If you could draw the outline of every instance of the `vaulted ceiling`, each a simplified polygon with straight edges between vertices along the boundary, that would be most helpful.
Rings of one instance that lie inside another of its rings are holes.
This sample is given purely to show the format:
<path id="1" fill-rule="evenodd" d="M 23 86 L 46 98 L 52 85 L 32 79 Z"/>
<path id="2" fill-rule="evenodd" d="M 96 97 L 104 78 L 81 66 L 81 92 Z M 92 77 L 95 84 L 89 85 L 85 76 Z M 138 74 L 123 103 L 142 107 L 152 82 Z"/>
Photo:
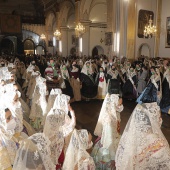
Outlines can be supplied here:
<path id="1" fill-rule="evenodd" d="M 40 15 L 40 13 L 42 13 L 52 9 L 53 8 L 59 8 L 59 4 L 63 2 L 64 1 L 72 1 L 73 4 L 76 1 L 74 0 L 16 0 L 0 0 L 0 13 L 7 13 L 9 14 L 14 12 L 21 15 Z"/>
<path id="2" fill-rule="evenodd" d="M 0 14 L 16 14 L 21 16 L 22 18 L 22 23 L 33 24 L 45 24 L 45 19 L 49 12 L 52 11 L 55 13 L 55 12 L 60 10 L 60 7 L 63 8 L 63 5 L 61 5 L 63 2 L 68 1 L 72 3 L 74 6 L 75 0 L 0 0 Z"/>

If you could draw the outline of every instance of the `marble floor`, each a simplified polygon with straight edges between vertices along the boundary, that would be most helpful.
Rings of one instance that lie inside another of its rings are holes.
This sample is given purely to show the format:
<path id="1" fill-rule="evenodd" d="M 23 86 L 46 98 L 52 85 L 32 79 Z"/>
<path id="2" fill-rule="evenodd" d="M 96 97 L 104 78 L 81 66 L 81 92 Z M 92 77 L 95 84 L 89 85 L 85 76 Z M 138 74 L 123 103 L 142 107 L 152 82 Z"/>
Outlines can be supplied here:
<path id="1" fill-rule="evenodd" d="M 92 135 L 93 133 L 95 128 L 98 118 L 103 101 L 97 100 L 90 100 L 92 101 L 87 101 L 75 102 L 71 104 L 72 107 L 75 111 L 76 118 L 77 124 L 77 128 L 82 128 L 86 129 L 91 132 Z M 137 104 L 133 101 L 131 101 L 125 100 L 123 104 L 124 104 L 124 109 L 122 113 L 121 111 L 121 134 L 123 133 L 124 129 L 129 118 L 132 112 L 136 105 Z M 164 114 L 162 114 L 163 123 L 161 129 L 169 143 L 170 145 L 170 116 L 168 116 Z M 93 135 L 93 140 L 95 140 L 95 136 Z"/>

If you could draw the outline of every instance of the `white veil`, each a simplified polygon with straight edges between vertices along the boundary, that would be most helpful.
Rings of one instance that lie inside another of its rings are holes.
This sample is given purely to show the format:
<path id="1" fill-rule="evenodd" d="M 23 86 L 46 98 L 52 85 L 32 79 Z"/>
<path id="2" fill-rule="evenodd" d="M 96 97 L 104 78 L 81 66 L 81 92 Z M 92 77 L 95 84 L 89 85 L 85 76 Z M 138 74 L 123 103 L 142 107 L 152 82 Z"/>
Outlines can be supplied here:
<path id="1" fill-rule="evenodd" d="M 83 74 L 88 75 L 88 73 L 91 74 L 93 73 L 92 68 L 92 66 L 91 61 L 86 61 L 84 65 L 83 66 L 82 71 L 81 69 L 81 73 L 85 73 Z M 88 69 L 86 65 L 86 64 L 89 63 L 90 65 Z"/>
<path id="2" fill-rule="evenodd" d="M 20 147 L 17 153 L 14 164 L 13 169 L 14 170 L 53 170 L 55 169 L 55 165 L 52 162 L 50 156 L 50 142 L 48 138 L 42 133 L 36 133 L 28 138 L 28 139 L 23 140 L 20 145 Z"/>
<path id="3" fill-rule="evenodd" d="M 58 94 L 56 98 L 54 103 L 53 108 L 60 109 L 64 111 L 65 111 L 66 115 L 68 112 L 68 105 L 70 98 L 70 97 L 64 94 Z"/>
<path id="4" fill-rule="evenodd" d="M 120 113 L 123 109 L 123 105 L 120 105 L 119 107 L 119 99 L 118 95 L 114 94 L 108 95 L 110 94 L 107 94 L 103 103 L 101 110 L 96 127 L 94 133 L 96 135 L 100 137 L 101 137 L 101 142 L 102 146 L 99 150 L 100 153 L 102 153 L 98 155 L 102 157 L 98 158 L 102 161 L 102 159 L 114 160 L 116 152 L 120 138 L 120 135 L 118 131 L 118 123 L 120 123 Z M 92 151 L 92 155 L 95 155 L 96 153 L 95 148 L 93 153 Z"/>
<path id="5" fill-rule="evenodd" d="M 72 170 L 77 168 L 78 170 L 82 170 L 86 169 L 91 170 L 95 170 L 95 165 L 92 158 L 90 156 L 87 152 L 86 149 L 90 148 L 89 147 L 89 136 L 87 130 L 81 129 L 83 130 L 78 130 L 74 129 L 74 130 L 71 137 L 70 141 L 65 158 L 63 166 L 63 170 Z"/>
<path id="6" fill-rule="evenodd" d="M 123 106 L 122 104 L 119 108 L 118 105 L 119 98 L 117 94 L 107 94 L 103 102 L 103 103 L 99 116 L 98 120 L 94 133 L 94 135 L 99 136 L 101 137 L 103 128 L 103 124 L 105 123 L 105 120 L 108 116 L 110 113 L 116 120 L 120 120 L 120 117 L 118 113 L 117 115 L 117 111 L 121 112 L 123 110 Z M 111 114 L 110 112 L 111 110 Z"/>
<path id="7" fill-rule="evenodd" d="M 138 104 L 134 110 L 127 124 L 123 134 L 120 141 L 116 154 L 116 170 L 129 170 L 133 169 L 140 170 L 153 169 L 170 170 L 170 152 L 169 145 L 162 132 L 160 128 L 162 121 L 160 113 L 160 109 L 157 103 L 147 103 L 140 105 Z"/>
<path id="8" fill-rule="evenodd" d="M 57 165 L 58 163 L 58 159 L 61 153 L 64 146 L 64 139 L 62 131 L 62 127 L 64 124 L 65 116 L 65 112 L 62 110 L 58 109 L 54 109 L 52 108 L 48 114 L 46 118 L 44 129 L 43 131 L 46 136 L 48 137 L 51 142 L 50 148 L 51 150 L 51 157 L 53 162 Z"/>

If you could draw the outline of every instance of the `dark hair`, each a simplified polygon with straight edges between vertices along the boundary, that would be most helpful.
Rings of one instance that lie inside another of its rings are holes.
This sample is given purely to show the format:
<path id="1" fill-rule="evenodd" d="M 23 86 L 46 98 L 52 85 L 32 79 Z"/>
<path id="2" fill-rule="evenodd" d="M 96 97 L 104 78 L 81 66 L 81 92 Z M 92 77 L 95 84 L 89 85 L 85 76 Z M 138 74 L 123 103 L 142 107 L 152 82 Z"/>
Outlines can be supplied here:
<path id="1" fill-rule="evenodd" d="M 111 79 L 109 83 L 108 89 L 108 93 L 111 95 L 112 94 L 119 94 L 120 97 L 122 97 L 122 90 L 121 92 L 119 81 L 116 79 Z"/>
<path id="2" fill-rule="evenodd" d="M 9 108 L 6 108 L 5 111 L 6 112 L 10 111 Z"/>

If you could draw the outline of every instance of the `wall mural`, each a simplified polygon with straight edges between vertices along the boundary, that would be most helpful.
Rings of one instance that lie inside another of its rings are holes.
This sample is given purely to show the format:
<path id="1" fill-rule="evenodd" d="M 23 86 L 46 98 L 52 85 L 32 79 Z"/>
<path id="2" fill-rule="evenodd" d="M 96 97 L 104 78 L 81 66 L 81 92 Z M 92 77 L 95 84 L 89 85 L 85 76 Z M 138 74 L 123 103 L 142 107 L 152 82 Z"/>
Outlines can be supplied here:
<path id="1" fill-rule="evenodd" d="M 79 38 L 74 35 L 72 35 L 72 45 L 77 46 L 75 47 L 79 47 Z"/>
<path id="2" fill-rule="evenodd" d="M 1 14 L 0 17 L 0 27 L 1 33 L 6 34 L 20 34 L 22 33 L 21 29 L 22 31 L 21 26 L 21 17 L 18 15 L 17 15 Z"/>
<path id="3" fill-rule="evenodd" d="M 112 32 L 106 32 L 105 35 L 105 45 L 108 46 L 112 45 Z"/>
<path id="4" fill-rule="evenodd" d="M 166 45 L 165 46 L 166 48 L 170 48 L 170 17 L 167 17 L 166 24 L 166 36 L 165 41 L 166 39 Z"/>
<path id="5" fill-rule="evenodd" d="M 144 32 L 145 26 L 148 25 L 149 20 L 150 18 L 150 14 L 152 16 L 152 20 L 154 20 L 154 15 L 153 11 L 143 10 L 139 10 L 138 21 L 138 37 L 140 38 L 144 38 L 144 34 L 143 36 Z"/>

